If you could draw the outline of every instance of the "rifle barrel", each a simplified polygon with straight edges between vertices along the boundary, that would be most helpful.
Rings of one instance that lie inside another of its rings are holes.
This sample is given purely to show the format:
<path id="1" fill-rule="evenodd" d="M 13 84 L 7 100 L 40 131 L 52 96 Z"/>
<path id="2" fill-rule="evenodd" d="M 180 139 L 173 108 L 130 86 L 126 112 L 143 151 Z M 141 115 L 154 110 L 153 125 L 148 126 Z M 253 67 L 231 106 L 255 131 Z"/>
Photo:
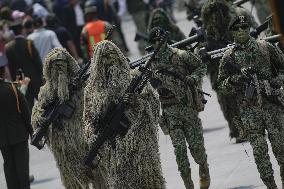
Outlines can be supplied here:
<path id="1" fill-rule="evenodd" d="M 193 42 L 198 42 L 203 36 L 202 32 L 196 32 L 198 33 L 194 35 L 181 41 L 175 43 L 169 46 L 176 48 L 181 47 L 179 46 L 184 46 L 188 44 L 195 43 Z M 130 66 L 132 69 L 138 66 L 144 62 L 150 57 L 153 55 L 153 52 L 150 53 L 140 58 L 131 62 L 130 61 Z"/>

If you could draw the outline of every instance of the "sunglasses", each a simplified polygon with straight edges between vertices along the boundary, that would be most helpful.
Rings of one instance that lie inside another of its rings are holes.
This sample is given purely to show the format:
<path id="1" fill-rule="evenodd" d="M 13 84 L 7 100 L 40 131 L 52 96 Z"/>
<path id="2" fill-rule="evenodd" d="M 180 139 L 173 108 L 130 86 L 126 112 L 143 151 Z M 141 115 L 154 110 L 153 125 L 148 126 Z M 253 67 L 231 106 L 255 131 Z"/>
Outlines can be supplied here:
<path id="1" fill-rule="evenodd" d="M 238 31 L 240 29 L 244 30 L 249 28 L 249 25 L 247 24 L 242 24 L 244 25 L 234 26 L 233 27 L 232 26 L 231 31 Z"/>

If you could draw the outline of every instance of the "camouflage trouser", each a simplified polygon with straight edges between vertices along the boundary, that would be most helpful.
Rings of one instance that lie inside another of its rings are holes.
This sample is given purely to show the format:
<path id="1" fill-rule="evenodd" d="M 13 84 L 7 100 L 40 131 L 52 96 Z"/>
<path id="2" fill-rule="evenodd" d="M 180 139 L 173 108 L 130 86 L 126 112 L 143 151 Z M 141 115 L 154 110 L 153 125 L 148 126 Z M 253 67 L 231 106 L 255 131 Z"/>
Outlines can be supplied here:
<path id="1" fill-rule="evenodd" d="M 262 107 L 250 106 L 242 107 L 241 110 L 242 128 L 248 139 L 253 149 L 253 152 L 256 164 L 262 180 L 266 178 L 273 177 L 273 171 L 268 152 L 268 145 L 265 138 L 265 129 L 268 134 L 268 138 L 271 144 L 273 152 L 277 160 L 280 167 L 280 172 L 283 183 L 284 179 L 284 130 L 283 126 L 284 122 L 284 117 L 283 110 L 280 106 L 276 105 L 267 102 Z"/>
<path id="2" fill-rule="evenodd" d="M 224 95 L 217 92 L 217 95 L 218 101 L 220 105 L 222 111 L 225 118 L 228 123 L 228 124 L 230 131 L 230 137 L 239 137 L 239 133 L 238 128 L 241 121 L 239 113 L 240 109 L 240 108 L 237 103 L 236 100 L 235 96 L 231 95 Z"/>
<path id="3" fill-rule="evenodd" d="M 200 165 L 207 162 L 207 157 L 204 146 L 204 141 L 202 128 L 201 121 L 198 117 L 198 112 L 192 109 L 185 105 L 181 104 L 176 104 L 178 105 L 174 105 L 167 107 L 163 108 L 163 115 L 167 125 L 171 139 L 173 144 L 176 157 L 176 161 L 180 172 L 182 176 L 185 175 L 189 177 L 191 173 L 190 168 L 190 164 L 187 155 L 187 151 L 186 142 L 188 143 L 190 151 L 196 163 Z"/>
<path id="4" fill-rule="evenodd" d="M 145 12 L 143 11 L 138 11 L 140 12 L 133 13 L 132 16 L 137 29 L 137 31 L 144 33 L 146 33 L 147 32 L 145 20 Z M 145 48 L 147 47 L 147 43 L 143 40 L 139 40 L 138 43 L 138 48 L 141 54 L 145 54 Z"/>

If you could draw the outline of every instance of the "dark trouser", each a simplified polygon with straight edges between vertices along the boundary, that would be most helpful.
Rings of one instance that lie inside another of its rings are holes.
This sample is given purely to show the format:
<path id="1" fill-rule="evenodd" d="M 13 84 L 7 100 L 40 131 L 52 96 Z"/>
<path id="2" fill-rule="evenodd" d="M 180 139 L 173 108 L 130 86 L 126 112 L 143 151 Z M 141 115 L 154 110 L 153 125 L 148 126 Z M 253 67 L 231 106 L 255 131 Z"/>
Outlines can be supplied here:
<path id="1" fill-rule="evenodd" d="M 2 155 L 4 160 L 4 170 L 8 189 L 30 189 L 29 176 L 29 156 L 28 141 L 23 142 L 15 144 L 16 145 L 2 147 L 1 150 Z"/>

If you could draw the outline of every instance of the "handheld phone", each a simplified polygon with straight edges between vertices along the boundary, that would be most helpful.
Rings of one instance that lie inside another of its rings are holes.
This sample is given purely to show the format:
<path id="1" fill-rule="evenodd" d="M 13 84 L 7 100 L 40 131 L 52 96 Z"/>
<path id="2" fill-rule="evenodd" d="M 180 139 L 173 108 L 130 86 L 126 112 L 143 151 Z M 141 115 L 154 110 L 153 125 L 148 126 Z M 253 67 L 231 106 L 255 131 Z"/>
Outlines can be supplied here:
<path id="1" fill-rule="evenodd" d="M 24 78 L 24 74 L 22 69 L 20 69 L 22 68 L 18 69 L 16 73 L 16 77 L 20 80 L 23 80 Z"/>

